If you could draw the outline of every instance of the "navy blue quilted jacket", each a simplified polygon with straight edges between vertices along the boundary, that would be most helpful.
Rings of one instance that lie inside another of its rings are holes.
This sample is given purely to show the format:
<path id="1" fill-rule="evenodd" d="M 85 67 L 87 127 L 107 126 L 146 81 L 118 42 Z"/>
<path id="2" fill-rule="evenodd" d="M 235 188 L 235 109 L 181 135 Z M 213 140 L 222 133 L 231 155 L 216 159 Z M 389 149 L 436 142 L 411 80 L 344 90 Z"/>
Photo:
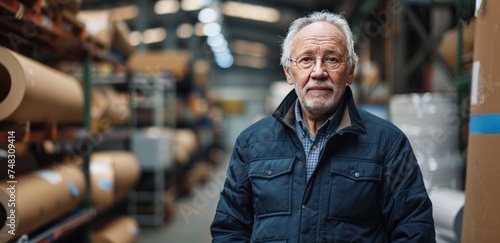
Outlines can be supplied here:
<path id="1" fill-rule="evenodd" d="M 431 202 L 424 186 L 422 175 L 411 147 L 407 138 L 399 129 L 390 123 L 356 107 L 349 86 L 345 94 L 346 103 L 342 120 L 335 134 L 327 144 L 321 154 L 319 162 L 309 181 L 306 180 L 306 160 L 303 147 L 295 131 L 294 124 L 295 119 L 294 106 L 297 97 L 293 89 L 273 114 L 255 123 L 241 133 L 236 142 L 231 157 L 225 183 L 211 228 L 213 242 L 266 242 L 270 243 L 357 242 L 435 242 L 435 235 Z"/>

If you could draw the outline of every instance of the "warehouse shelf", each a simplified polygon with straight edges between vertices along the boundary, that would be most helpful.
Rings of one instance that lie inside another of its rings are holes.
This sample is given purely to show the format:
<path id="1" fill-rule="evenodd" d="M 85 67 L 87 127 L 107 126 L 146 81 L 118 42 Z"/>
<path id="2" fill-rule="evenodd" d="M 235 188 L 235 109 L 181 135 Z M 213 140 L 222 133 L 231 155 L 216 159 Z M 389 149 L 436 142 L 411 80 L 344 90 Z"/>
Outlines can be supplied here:
<path id="1" fill-rule="evenodd" d="M 28 239 L 30 243 L 41 243 L 52 242 L 56 241 L 67 234 L 89 222 L 98 214 L 98 210 L 92 207 L 82 209 L 68 217 L 64 220 L 55 225 L 48 229 Z"/>
<path id="2" fill-rule="evenodd" d="M 0 121 L 0 138 L 4 141 L 9 131 L 16 131 L 17 142 L 41 143 L 49 141 L 55 144 L 53 153 L 67 153 L 64 149 L 75 148 L 85 142 L 87 151 L 82 154 L 86 188 L 84 201 L 76 208 L 34 232 L 30 232 L 18 239 L 19 242 L 53 242 L 80 229 L 77 238 L 83 242 L 88 242 L 90 238 L 90 230 L 88 223 L 105 211 L 104 209 L 96 209 L 92 204 L 90 176 L 90 156 L 96 145 L 92 139 L 95 132 L 90 114 L 92 85 L 99 84 L 128 84 L 130 77 L 130 71 L 123 59 L 87 35 L 84 24 L 80 22 L 74 17 L 64 17 L 63 23 L 57 21 L 44 11 L 39 13 L 27 7 L 17 0 L 0 0 L 0 40 L 1 45 L 46 64 L 62 61 L 75 61 L 82 64 L 83 71 L 79 78 L 83 88 L 83 119 L 81 124 L 59 124 L 51 122 L 37 124 L 29 122 Z M 126 74 L 114 74 L 107 77 L 102 75 L 96 76 L 91 70 L 94 61 L 104 61 L 120 67 Z M 100 135 L 107 136 L 106 132 L 99 131 Z"/>
<path id="3" fill-rule="evenodd" d="M 64 26 L 72 26 L 69 28 L 65 28 L 60 24 L 57 23 L 48 16 L 40 13 L 35 12 L 16 0 L 0 0 L 0 9 L 6 17 L 0 18 L 0 25 L 8 29 L 2 29 L 3 35 L 17 43 L 10 43 L 16 50 L 19 45 L 23 45 L 29 41 L 29 45 L 50 46 L 51 50 L 62 56 L 65 60 L 70 59 L 81 59 L 87 56 L 97 60 L 103 60 L 117 64 L 123 65 L 123 61 L 115 55 L 105 48 L 101 46 L 90 37 L 85 37 L 85 31 L 79 23 L 73 22 Z"/>

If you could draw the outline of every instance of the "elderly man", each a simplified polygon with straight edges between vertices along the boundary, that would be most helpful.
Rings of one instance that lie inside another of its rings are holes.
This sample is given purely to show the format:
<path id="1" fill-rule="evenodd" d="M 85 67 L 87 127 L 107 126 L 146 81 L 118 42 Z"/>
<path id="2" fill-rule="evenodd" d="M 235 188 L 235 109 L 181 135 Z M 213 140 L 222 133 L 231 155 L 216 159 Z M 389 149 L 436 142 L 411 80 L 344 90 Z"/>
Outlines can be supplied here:
<path id="1" fill-rule="evenodd" d="M 431 204 L 414 154 L 406 136 L 392 124 L 356 107 L 349 86 L 352 82 L 357 59 L 352 34 L 347 22 L 342 16 L 324 11 L 315 12 L 292 23 L 283 42 L 281 62 L 288 83 L 294 87 L 274 113 L 252 125 L 240 134 L 234 146 L 225 183 L 211 229 L 214 242 L 304 242 L 435 242 L 435 236 Z"/>

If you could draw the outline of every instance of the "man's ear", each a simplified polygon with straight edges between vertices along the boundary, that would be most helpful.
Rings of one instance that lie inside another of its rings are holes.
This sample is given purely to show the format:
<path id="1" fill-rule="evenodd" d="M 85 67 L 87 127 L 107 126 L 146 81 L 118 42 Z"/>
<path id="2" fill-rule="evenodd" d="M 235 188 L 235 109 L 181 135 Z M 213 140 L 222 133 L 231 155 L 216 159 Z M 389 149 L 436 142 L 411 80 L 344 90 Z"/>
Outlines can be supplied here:
<path id="1" fill-rule="evenodd" d="M 292 80 L 290 71 L 290 67 L 282 66 L 285 74 L 286 78 L 288 84 L 293 85 L 293 80 Z"/>
<path id="2" fill-rule="evenodd" d="M 351 85 L 354 79 L 354 75 L 355 67 L 356 66 L 355 63 L 353 63 L 349 71 L 347 82 L 347 85 Z"/>

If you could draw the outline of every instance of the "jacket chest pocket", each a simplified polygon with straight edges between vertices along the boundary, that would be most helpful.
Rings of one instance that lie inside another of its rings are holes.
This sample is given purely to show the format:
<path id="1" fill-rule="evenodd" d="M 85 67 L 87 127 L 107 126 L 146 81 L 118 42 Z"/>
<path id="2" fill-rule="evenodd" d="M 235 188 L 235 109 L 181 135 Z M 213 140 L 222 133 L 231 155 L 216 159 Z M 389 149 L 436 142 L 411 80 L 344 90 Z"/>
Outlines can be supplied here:
<path id="1" fill-rule="evenodd" d="M 330 173 L 331 171 L 330 192 L 329 196 L 328 219 L 337 220 L 361 224 L 370 224 L 374 218 L 379 214 L 377 192 L 382 179 L 382 166 L 374 162 L 359 162 L 352 160 L 345 160 L 341 161 L 337 160 L 332 163 Z"/>
<path id="2" fill-rule="evenodd" d="M 291 214 L 291 203 L 292 181 L 292 167 L 294 159 L 273 159 L 271 160 L 261 160 L 251 162 L 249 166 L 249 176 L 252 183 L 252 189 L 254 197 L 253 202 L 255 214 L 259 217 L 264 217 L 282 215 L 287 215 Z"/>

